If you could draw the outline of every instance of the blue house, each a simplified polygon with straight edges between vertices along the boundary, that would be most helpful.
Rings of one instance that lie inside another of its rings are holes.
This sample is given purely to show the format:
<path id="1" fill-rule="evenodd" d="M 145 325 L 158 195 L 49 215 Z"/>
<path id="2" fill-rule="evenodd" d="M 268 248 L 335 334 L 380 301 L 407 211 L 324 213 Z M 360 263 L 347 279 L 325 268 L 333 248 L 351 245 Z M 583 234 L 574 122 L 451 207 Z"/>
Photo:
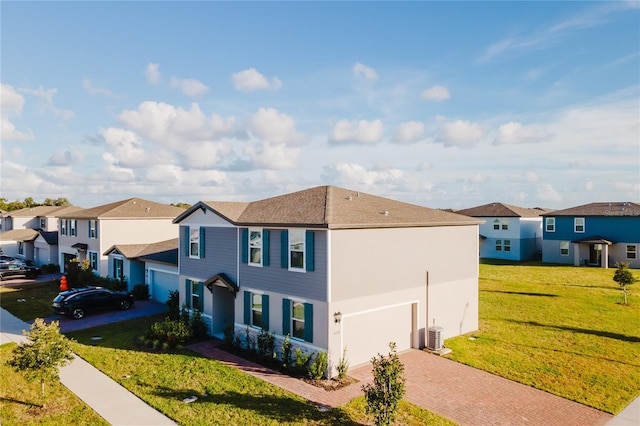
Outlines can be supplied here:
<path id="1" fill-rule="evenodd" d="M 546 213 L 544 214 L 543 245 L 542 262 L 569 264 L 579 266 L 584 265 L 607 268 L 618 262 L 629 262 L 631 268 L 640 268 L 639 248 L 640 244 L 640 204 L 631 202 L 598 202 Z"/>
<path id="2" fill-rule="evenodd" d="M 480 219 L 484 221 L 479 227 L 480 240 L 479 245 L 479 257 L 483 258 L 521 261 L 539 259 L 542 241 L 542 219 L 541 214 L 546 211 L 538 208 L 525 208 L 498 202 L 483 205 L 456 211 L 456 213 Z"/>

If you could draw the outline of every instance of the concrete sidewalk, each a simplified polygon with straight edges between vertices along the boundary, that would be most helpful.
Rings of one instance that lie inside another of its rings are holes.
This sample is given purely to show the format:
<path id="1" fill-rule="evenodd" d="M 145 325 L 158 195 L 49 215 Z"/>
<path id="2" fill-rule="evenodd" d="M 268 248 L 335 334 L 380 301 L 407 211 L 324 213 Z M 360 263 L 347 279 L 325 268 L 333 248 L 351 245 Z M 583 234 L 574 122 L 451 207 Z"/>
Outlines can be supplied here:
<path id="1" fill-rule="evenodd" d="M 115 425 L 175 425 L 176 423 L 151 407 L 132 393 L 114 381 L 84 360 L 76 356 L 70 364 L 60 369 L 60 379 L 62 384 L 81 399 L 109 423 Z M 26 337 L 22 334 L 22 330 L 29 330 L 30 325 L 14 316 L 7 311 L 0 308 L 0 344 L 26 341 Z"/>

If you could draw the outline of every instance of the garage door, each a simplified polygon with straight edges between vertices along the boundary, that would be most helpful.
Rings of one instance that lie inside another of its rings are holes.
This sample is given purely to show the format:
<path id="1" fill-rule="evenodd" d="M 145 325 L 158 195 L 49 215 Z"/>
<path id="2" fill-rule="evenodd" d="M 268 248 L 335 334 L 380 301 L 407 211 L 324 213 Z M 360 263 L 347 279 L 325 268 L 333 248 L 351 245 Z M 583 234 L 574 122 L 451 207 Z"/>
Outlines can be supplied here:
<path id="1" fill-rule="evenodd" d="M 395 342 L 397 352 L 411 348 L 412 338 L 412 304 L 403 305 L 359 314 L 345 315 L 342 320 L 343 334 L 343 343 L 347 349 L 347 357 L 351 367 L 367 363 L 379 353 L 385 355 L 389 353 L 389 342 Z"/>
<path id="2" fill-rule="evenodd" d="M 178 290 L 178 284 L 179 280 L 178 275 L 154 270 L 150 270 L 150 284 L 149 288 L 152 299 L 161 303 L 165 303 L 169 296 L 170 291 Z"/>

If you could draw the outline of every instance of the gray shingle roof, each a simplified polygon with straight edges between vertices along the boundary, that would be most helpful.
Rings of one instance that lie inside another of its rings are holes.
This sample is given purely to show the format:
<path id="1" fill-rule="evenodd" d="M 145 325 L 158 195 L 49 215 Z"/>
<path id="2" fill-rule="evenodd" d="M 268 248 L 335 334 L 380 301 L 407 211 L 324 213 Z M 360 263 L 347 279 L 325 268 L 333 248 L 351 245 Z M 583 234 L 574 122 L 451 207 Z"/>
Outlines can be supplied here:
<path id="1" fill-rule="evenodd" d="M 116 202 L 74 212 L 59 215 L 60 218 L 67 219 L 172 219 L 184 212 L 183 208 L 173 206 L 154 202 L 138 198 L 131 198 Z"/>
<path id="2" fill-rule="evenodd" d="M 64 214 L 83 209 L 77 206 L 37 206 L 35 207 L 26 208 L 9 212 L 3 212 L 3 216 L 8 217 L 55 217 L 61 214 Z"/>
<path id="3" fill-rule="evenodd" d="M 235 224 L 241 226 L 299 226 L 336 229 L 345 228 L 412 227 L 450 225 L 464 225 L 477 224 L 481 222 L 459 214 L 438 210 L 333 186 L 321 186 L 249 203 L 236 203 L 202 202 L 197 204 L 174 221 L 179 222 L 197 208 L 208 208 Z"/>
<path id="4" fill-rule="evenodd" d="M 632 202 L 597 202 L 555 211 L 543 214 L 543 216 L 607 216 L 630 217 L 640 217 L 640 204 Z"/>
<path id="5" fill-rule="evenodd" d="M 0 240 L 5 241 L 32 241 L 36 239 L 38 235 L 40 235 L 38 231 L 34 229 L 30 229 L 15 229 L 0 233 Z"/>
<path id="6" fill-rule="evenodd" d="M 544 212 L 538 209 L 532 208 L 525 208 L 511 205 L 505 203 L 495 202 L 460 210 L 457 210 L 456 213 L 474 217 L 538 217 Z"/>

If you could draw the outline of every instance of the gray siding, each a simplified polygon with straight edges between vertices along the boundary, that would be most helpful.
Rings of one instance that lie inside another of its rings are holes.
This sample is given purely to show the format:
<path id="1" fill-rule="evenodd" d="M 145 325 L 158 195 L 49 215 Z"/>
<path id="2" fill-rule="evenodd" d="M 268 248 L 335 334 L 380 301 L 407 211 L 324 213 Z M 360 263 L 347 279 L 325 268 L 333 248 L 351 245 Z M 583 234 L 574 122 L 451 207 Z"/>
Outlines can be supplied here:
<path id="1" fill-rule="evenodd" d="M 185 244 L 183 227 L 181 227 L 180 237 L 179 256 L 180 274 L 189 278 L 204 281 L 219 273 L 224 273 L 238 284 L 237 279 L 237 265 L 238 253 L 237 238 L 237 228 L 206 227 L 205 234 L 205 254 L 204 258 L 198 259 L 189 258 L 184 249 Z"/>
<path id="2" fill-rule="evenodd" d="M 281 267 L 281 253 L 280 234 L 283 230 L 270 230 L 270 242 L 269 247 L 270 265 L 261 267 L 252 266 L 242 263 L 240 265 L 240 286 L 248 287 L 253 289 L 276 292 L 286 295 L 323 301 L 327 301 L 327 239 L 325 231 L 314 230 L 314 254 L 315 264 L 314 271 L 296 272 Z"/>

